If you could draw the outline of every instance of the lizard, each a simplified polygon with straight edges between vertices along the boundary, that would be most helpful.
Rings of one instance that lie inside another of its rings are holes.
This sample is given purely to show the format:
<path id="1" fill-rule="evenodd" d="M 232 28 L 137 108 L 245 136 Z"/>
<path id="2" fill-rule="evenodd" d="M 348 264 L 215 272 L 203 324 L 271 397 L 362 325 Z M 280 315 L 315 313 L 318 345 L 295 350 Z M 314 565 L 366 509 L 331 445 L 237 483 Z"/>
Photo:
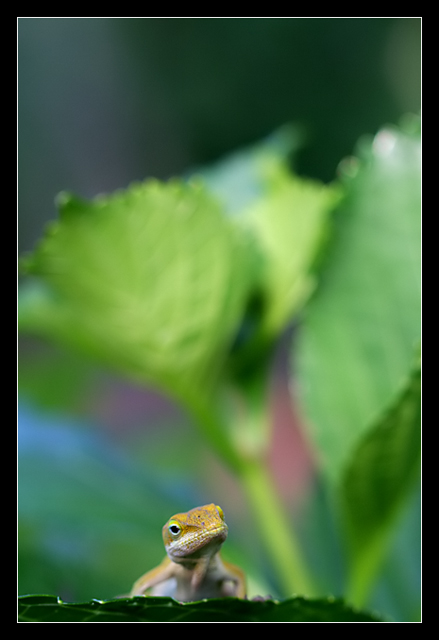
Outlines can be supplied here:
<path id="1" fill-rule="evenodd" d="M 187 513 L 179 513 L 171 517 L 163 527 L 162 534 L 167 555 L 160 565 L 141 576 L 133 585 L 130 596 L 144 595 L 147 590 L 152 595 L 170 596 L 181 602 L 195 601 L 206 598 L 216 598 L 230 596 L 244 598 L 246 594 L 245 573 L 238 567 L 221 559 L 220 550 L 228 534 L 228 527 L 225 521 L 223 510 L 218 505 L 209 504 L 189 510 Z"/>

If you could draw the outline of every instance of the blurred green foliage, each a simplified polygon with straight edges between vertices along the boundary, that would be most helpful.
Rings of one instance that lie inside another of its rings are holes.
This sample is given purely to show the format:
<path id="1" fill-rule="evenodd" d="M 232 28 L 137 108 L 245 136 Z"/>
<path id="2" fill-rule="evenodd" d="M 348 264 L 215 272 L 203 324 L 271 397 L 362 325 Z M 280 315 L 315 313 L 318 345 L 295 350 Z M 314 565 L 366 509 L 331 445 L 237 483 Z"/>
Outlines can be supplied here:
<path id="1" fill-rule="evenodd" d="M 50 360 L 29 342 L 20 361 L 20 388 L 26 404 L 20 405 L 19 506 L 20 592 L 52 592 L 71 600 L 113 597 L 161 558 L 160 527 L 170 514 L 213 499 L 224 507 L 232 532 L 225 551 L 250 574 L 250 593 L 341 595 L 357 605 L 369 604 L 399 620 L 416 619 L 419 602 L 418 504 L 410 498 L 418 476 L 420 445 L 418 341 L 420 310 L 420 139 L 417 116 L 359 142 L 355 157 L 341 163 L 337 181 L 329 186 L 298 176 L 302 171 L 326 179 L 360 133 L 372 130 L 397 111 L 397 99 L 417 102 L 417 70 L 413 69 L 405 93 L 397 81 L 397 65 L 410 69 L 401 47 L 401 33 L 415 52 L 418 20 L 240 20 L 24 20 L 18 25 L 22 43 L 22 95 L 30 97 L 26 74 L 49 66 L 52 89 L 60 78 L 54 55 L 60 42 L 78 52 L 73 61 L 79 93 L 61 84 L 56 100 L 75 109 L 74 123 L 90 118 L 109 87 L 117 88 L 122 68 L 144 79 L 132 108 L 148 101 L 146 86 L 158 87 L 158 101 L 170 105 L 175 95 L 188 144 L 178 172 L 198 164 L 287 120 L 299 120 L 299 126 L 282 128 L 261 143 L 170 182 L 148 181 L 91 201 L 64 194 L 57 201 L 61 218 L 50 226 L 35 251 L 21 262 L 30 277 L 19 291 L 19 329 L 76 350 L 75 357 L 61 351 Z M 273 441 L 270 413 L 270 373 L 274 347 L 292 321 L 296 323 L 289 368 L 292 398 L 315 462 L 316 488 L 309 486 L 301 509 L 286 508 L 271 477 L 268 460 Z M 60 178 L 63 162 L 53 174 L 43 162 L 29 181 L 29 115 L 24 98 L 21 174 L 23 212 L 30 209 L 26 189 L 37 184 L 38 171 Z M 156 143 L 157 159 L 147 155 L 129 177 L 172 172 L 173 152 L 182 140 L 172 127 L 168 150 Z M 68 186 L 85 194 L 124 180 L 118 169 L 102 179 L 84 163 L 85 182 L 71 171 Z M 108 52 L 87 67 L 91 54 L 114 39 L 124 38 L 124 56 L 116 55 L 95 89 L 92 78 L 101 63 L 108 66 Z M 131 377 L 137 385 L 119 410 L 107 368 Z M 144 394 L 145 383 L 175 399 L 186 415 L 169 408 L 153 411 L 158 396 Z M 242 91 L 254 87 L 246 56 L 259 63 L 258 97 L 251 109 Z M 68 139 L 72 131 L 61 125 L 57 142 L 77 166 L 79 146 Z M 100 405 L 104 423 L 118 422 L 114 443 L 97 426 Z M 35 189 L 31 208 L 37 212 L 47 195 L 48 183 Z M 47 46 L 32 63 L 28 55 L 45 34 Z M 96 103 L 83 101 L 82 87 L 94 87 Z M 212 451 L 227 464 L 232 475 L 215 466 Z M 101 363 L 103 371 L 80 359 L 83 353 Z M 226 78 L 217 67 L 237 59 Z M 68 38 L 74 33 L 82 34 L 82 50 Z M 379 74 L 370 60 L 386 58 Z M 244 48 L 245 42 L 274 43 Z M 173 118 L 164 109 L 161 124 Z M 298 171 L 289 170 L 291 154 Z M 364 99 L 356 110 L 354 97 Z M 118 93 L 115 106 L 126 100 Z M 190 428 L 198 425 L 202 439 Z M 343 63 L 348 48 L 353 57 Z"/>
<path id="2" fill-rule="evenodd" d="M 200 178 L 163 184 L 152 181 L 87 202 L 62 193 L 59 221 L 51 225 L 36 251 L 22 262 L 24 270 L 38 279 L 21 288 L 19 303 L 19 329 L 44 336 L 85 353 L 141 383 L 152 384 L 182 403 L 213 449 L 231 468 L 244 492 L 283 593 L 296 589 L 311 596 L 320 589 L 307 571 L 307 561 L 267 473 L 266 457 L 271 441 L 267 388 L 270 354 L 282 331 L 304 306 L 307 310 L 295 342 L 297 358 L 293 360 L 300 407 L 310 424 L 315 453 L 322 461 L 321 469 L 336 509 L 342 506 L 338 535 L 346 535 L 347 597 L 358 606 L 365 603 L 385 557 L 390 533 L 413 485 L 420 456 L 420 390 L 418 369 L 402 395 L 397 396 L 400 379 L 409 375 L 414 346 L 419 338 L 419 213 L 420 209 L 419 134 L 393 128 L 380 131 L 344 169 L 348 179 L 338 187 L 325 187 L 287 173 L 284 150 L 275 152 L 271 140 L 240 155 L 249 179 L 238 186 L 248 194 L 258 186 L 239 212 L 232 217 L 209 195 Z M 63 500 L 70 510 L 78 501 L 57 481 L 55 499 L 49 495 L 50 505 Z M 322 284 L 309 303 L 317 258 L 325 250 L 320 260 Z M 252 313 L 253 326 L 248 330 L 248 303 L 257 296 L 261 302 Z M 122 522 L 131 519 L 116 504 L 112 505 Z M 217 189 L 224 183 L 225 167 L 219 167 Z M 90 495 L 87 501 L 95 519 L 99 512 Z M 24 461 L 24 486 L 33 461 Z M 388 383 L 376 383 L 377 375 L 383 375 L 383 360 Z M 328 213 L 338 206 L 333 227 Z M 25 493 L 24 504 L 39 504 Z M 408 308 L 401 325 L 399 308 Z M 112 504 L 117 495 L 108 483 Z M 145 492 L 145 502 L 159 512 Z M 332 225 L 333 240 L 328 242 L 328 230 Z"/>

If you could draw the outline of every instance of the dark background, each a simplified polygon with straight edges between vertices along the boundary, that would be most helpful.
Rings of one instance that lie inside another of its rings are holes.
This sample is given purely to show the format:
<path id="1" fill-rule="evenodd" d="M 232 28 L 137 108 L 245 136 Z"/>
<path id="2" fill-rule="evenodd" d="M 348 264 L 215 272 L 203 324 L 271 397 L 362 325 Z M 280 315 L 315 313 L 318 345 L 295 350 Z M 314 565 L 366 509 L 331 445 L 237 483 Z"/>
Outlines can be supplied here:
<path id="1" fill-rule="evenodd" d="M 61 190 L 70 190 L 85 197 L 127 186 L 132 181 L 152 176 L 163 178 L 182 173 L 195 165 L 208 163 L 241 146 L 257 141 L 288 121 L 301 125 L 305 142 L 295 167 L 301 173 L 328 181 L 334 177 L 339 160 L 352 152 L 359 136 L 366 133 L 374 134 L 381 125 L 397 121 L 404 112 L 420 110 L 420 18 L 364 18 L 138 18 L 132 19 L 20 18 L 18 28 L 19 250 L 29 250 L 41 235 L 45 220 L 55 217 L 54 196 Z"/>

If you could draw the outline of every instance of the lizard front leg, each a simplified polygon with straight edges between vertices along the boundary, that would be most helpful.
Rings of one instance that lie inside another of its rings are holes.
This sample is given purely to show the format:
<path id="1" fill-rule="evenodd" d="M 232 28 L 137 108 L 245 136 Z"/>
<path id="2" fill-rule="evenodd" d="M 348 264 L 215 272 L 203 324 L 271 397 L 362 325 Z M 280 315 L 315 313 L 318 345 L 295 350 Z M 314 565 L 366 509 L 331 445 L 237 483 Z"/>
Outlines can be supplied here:
<path id="1" fill-rule="evenodd" d="M 130 593 L 130 597 L 138 595 L 142 595 L 149 589 L 173 577 L 174 577 L 174 568 L 173 564 L 167 556 L 160 565 L 141 576 L 134 584 Z"/>

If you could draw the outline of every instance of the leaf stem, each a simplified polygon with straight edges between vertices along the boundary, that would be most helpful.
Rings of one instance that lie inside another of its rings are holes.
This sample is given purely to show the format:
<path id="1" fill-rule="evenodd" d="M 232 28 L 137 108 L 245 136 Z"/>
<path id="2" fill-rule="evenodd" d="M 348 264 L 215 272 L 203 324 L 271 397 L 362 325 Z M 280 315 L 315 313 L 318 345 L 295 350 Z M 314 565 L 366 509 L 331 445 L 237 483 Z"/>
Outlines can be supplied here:
<path id="1" fill-rule="evenodd" d="M 180 402 L 192 416 L 196 426 L 206 441 L 211 446 L 213 450 L 234 473 L 238 473 L 241 466 L 241 460 L 239 454 L 231 440 L 218 412 L 214 410 L 214 403 L 212 397 L 208 396 L 203 397 L 199 394 L 190 392 L 186 390 L 186 392 L 176 397 Z"/>
<path id="2" fill-rule="evenodd" d="M 364 606 L 367 602 L 381 565 L 384 556 L 387 549 L 386 540 L 383 540 L 382 536 L 377 535 L 369 544 L 367 548 L 363 549 L 351 558 L 346 590 L 346 600 L 355 606 L 360 607 Z"/>
<path id="3" fill-rule="evenodd" d="M 283 591 L 286 596 L 298 594 L 310 597 L 317 594 L 312 579 L 309 573 L 290 519 L 285 512 L 266 466 L 262 460 L 249 460 L 242 463 L 240 475 L 244 489 L 268 555 L 271 560 L 276 571 Z"/>
<path id="4" fill-rule="evenodd" d="M 192 414 L 200 430 L 210 443 L 214 450 L 223 460 L 237 477 L 245 494 L 256 525 L 269 558 L 278 577 L 281 588 L 285 596 L 290 596 L 294 593 L 310 597 L 316 594 L 314 586 L 290 519 L 287 515 L 274 485 L 266 463 L 266 452 L 270 442 L 267 411 L 268 404 L 263 389 L 263 375 L 258 375 L 246 389 L 241 386 L 239 396 L 242 402 L 235 406 L 234 410 L 230 416 L 231 424 L 226 426 L 221 412 L 210 397 L 202 398 L 197 394 L 185 395 L 185 404 Z"/>

